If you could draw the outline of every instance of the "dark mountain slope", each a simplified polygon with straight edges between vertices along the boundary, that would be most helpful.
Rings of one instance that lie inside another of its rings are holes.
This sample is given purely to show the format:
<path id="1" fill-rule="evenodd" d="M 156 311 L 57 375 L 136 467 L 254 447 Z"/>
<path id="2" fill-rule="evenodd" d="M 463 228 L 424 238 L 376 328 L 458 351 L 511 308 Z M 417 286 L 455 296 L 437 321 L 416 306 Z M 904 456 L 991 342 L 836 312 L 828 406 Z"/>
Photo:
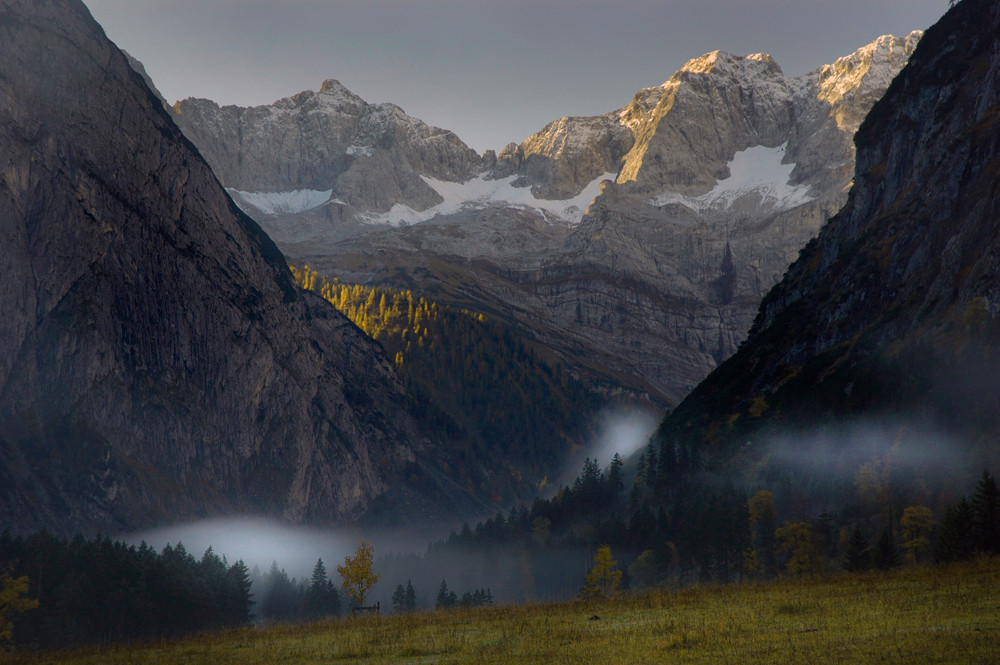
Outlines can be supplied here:
<path id="1" fill-rule="evenodd" d="M 1000 64 L 1000 5 L 984 0 L 963 0 L 926 34 L 905 68 L 856 134 L 857 156 L 854 185 L 845 208 L 826 225 L 763 302 L 750 336 L 737 353 L 701 384 L 661 425 L 659 438 L 699 440 L 723 452 L 769 427 L 811 424 L 860 415 L 903 414 L 958 431 L 973 441 L 988 443 L 1000 432 L 1000 321 Z"/>
<path id="2" fill-rule="evenodd" d="M 171 121 L 158 100 L 77 0 L 3 0 L 0 4 L 0 368 L 0 527 L 26 530 L 43 526 L 62 532 L 135 528 L 209 514 L 263 513 L 300 521 L 334 522 L 358 518 L 378 496 L 381 506 L 400 498 L 401 477 L 419 475 L 422 440 L 405 408 L 402 387 L 381 349 L 321 299 L 296 289 L 282 255 L 257 225 L 232 203 L 202 158 Z M 411 493 L 404 506 L 412 513 L 433 506 Z"/>

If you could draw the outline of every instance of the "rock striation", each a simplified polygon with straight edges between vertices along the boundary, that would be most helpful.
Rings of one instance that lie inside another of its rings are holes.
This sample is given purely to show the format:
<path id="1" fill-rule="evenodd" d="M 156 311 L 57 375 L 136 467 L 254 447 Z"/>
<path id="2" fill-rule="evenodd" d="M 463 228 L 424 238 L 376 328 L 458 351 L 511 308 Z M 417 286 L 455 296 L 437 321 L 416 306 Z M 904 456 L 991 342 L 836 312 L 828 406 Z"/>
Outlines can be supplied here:
<path id="1" fill-rule="evenodd" d="M 927 32 L 906 66 L 866 117 L 856 136 L 857 153 L 854 182 L 846 205 L 805 249 L 781 281 L 764 299 L 748 339 L 735 355 L 714 372 L 662 423 L 660 436 L 698 441 L 724 456 L 775 428 L 813 426 L 850 418 L 904 417 L 924 427 L 941 428 L 980 448 L 984 460 L 996 462 L 996 423 L 1000 297 L 1000 197 L 996 187 L 1000 160 L 1000 7 L 987 0 L 962 0 Z M 837 120 L 846 122 L 855 117 L 845 111 Z"/>
<path id="2" fill-rule="evenodd" d="M 448 482 L 423 457 L 431 444 L 421 437 L 407 411 L 401 385 L 380 348 L 320 299 L 296 290 L 282 254 L 261 229 L 234 204 L 192 144 L 184 138 L 157 97 L 103 33 L 80 0 L 5 0 L 0 6 L 0 51 L 5 64 L 0 89 L 0 298 L 0 516 L 1 528 L 23 531 L 44 527 L 57 532 L 115 532 L 217 514 L 254 514 L 325 523 L 356 520 L 379 506 L 397 506 L 404 515 L 434 510 L 449 495 Z M 436 476 L 422 486 L 438 498 L 407 490 L 402 478 Z"/>
<path id="3" fill-rule="evenodd" d="M 497 315 L 553 350 L 601 390 L 638 396 L 672 406 L 734 350 L 746 336 L 762 296 L 776 283 L 804 245 L 845 202 L 854 164 L 853 134 L 871 106 L 903 66 L 921 36 L 916 32 L 904 37 L 885 36 L 845 58 L 803 76 L 788 79 L 771 56 L 710 53 L 689 62 L 662 85 L 638 91 L 628 106 L 596 117 L 557 119 L 530 138 L 476 161 L 470 156 L 452 169 L 430 171 L 431 161 L 403 160 L 402 164 L 441 199 L 425 196 L 411 205 L 394 195 L 363 211 L 365 196 L 352 200 L 354 185 L 343 177 L 287 181 L 276 174 L 297 172 L 306 152 L 285 158 L 278 148 L 266 154 L 243 150 L 231 131 L 215 129 L 236 110 L 195 115 L 181 103 L 182 125 L 229 187 L 289 188 L 314 187 L 339 202 L 290 213 L 288 208 L 251 211 L 291 259 L 347 280 L 415 288 L 441 300 Z M 275 174 L 253 183 L 236 178 L 236 167 Z M 296 135 L 298 125 L 274 121 L 271 136 Z M 326 161 L 349 161 L 346 137 Z M 372 187 L 395 193 L 398 186 L 386 180 L 368 179 Z M 277 119 L 284 100 L 265 112 Z M 339 115 L 322 122 L 339 127 Z"/>

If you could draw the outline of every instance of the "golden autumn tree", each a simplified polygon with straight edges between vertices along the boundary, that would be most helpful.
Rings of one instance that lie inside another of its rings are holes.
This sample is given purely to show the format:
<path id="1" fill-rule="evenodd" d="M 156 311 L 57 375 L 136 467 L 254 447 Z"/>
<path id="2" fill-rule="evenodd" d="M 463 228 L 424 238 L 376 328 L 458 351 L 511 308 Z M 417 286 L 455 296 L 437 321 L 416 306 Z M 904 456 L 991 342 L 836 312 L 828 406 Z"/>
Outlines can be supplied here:
<path id="1" fill-rule="evenodd" d="M 776 536 L 781 542 L 781 547 L 789 557 L 785 567 L 791 575 L 798 575 L 813 572 L 818 568 L 818 553 L 815 542 L 815 536 L 809 524 L 804 522 L 794 522 L 785 521 L 782 527 L 776 530 Z"/>
<path id="2" fill-rule="evenodd" d="M 29 578 L 25 576 L 15 578 L 4 572 L 0 577 L 0 642 L 10 640 L 13 633 L 13 623 L 12 618 L 14 614 L 18 614 L 38 607 L 39 601 L 25 596 L 29 587 Z"/>
<path id="3" fill-rule="evenodd" d="M 617 563 L 613 558 L 609 545 L 601 545 L 594 558 L 594 565 L 587 576 L 585 585 L 580 594 L 582 598 L 600 598 L 615 594 L 620 589 L 623 573 L 617 567 Z"/>
<path id="4" fill-rule="evenodd" d="M 361 539 L 354 554 L 345 557 L 344 564 L 337 566 L 337 571 L 342 579 L 342 585 L 347 595 L 351 600 L 355 607 L 363 606 L 366 596 L 378 581 L 380 577 L 373 572 L 374 547 L 366 541 Z"/>

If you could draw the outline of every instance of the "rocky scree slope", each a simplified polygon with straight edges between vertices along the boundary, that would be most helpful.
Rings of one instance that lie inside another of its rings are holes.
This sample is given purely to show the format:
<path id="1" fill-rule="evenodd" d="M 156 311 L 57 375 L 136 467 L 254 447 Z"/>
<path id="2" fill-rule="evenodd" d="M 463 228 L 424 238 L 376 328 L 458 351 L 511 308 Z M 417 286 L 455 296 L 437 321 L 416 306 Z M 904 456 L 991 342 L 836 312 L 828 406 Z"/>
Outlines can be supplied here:
<path id="1" fill-rule="evenodd" d="M 401 385 L 380 349 L 321 299 L 296 290 L 282 255 L 261 229 L 235 206 L 197 152 L 78 0 L 6 0 L 0 7 L 0 46 L 5 72 L 0 83 L 0 274 L 0 523 L 5 529 L 116 532 L 209 515 L 261 513 L 294 521 L 344 522 L 371 512 L 374 502 L 416 515 L 447 502 L 446 480 L 420 460 L 427 445 L 408 417 Z M 424 483 L 437 498 L 406 490 L 403 477 L 421 476 L 421 468 L 442 481 Z"/>
<path id="2" fill-rule="evenodd" d="M 663 85 L 639 91 L 628 106 L 598 117 L 558 119 L 524 142 L 484 156 L 478 166 L 470 157 L 448 171 L 410 170 L 442 199 L 361 210 L 346 203 L 351 194 L 343 180 L 258 181 L 270 196 L 312 186 L 329 201 L 295 213 L 249 209 L 290 258 L 343 280 L 415 289 L 441 302 L 461 305 L 499 317 L 554 351 L 597 388 L 675 404 L 744 340 L 760 300 L 827 218 L 843 205 L 853 168 L 852 135 L 868 110 L 906 61 L 921 33 L 899 38 L 886 36 L 827 67 L 790 79 L 767 54 L 739 57 L 717 51 L 689 62 Z M 295 172 L 305 152 L 293 159 L 244 151 L 230 133 L 214 130 L 237 110 L 197 118 L 180 102 L 181 125 L 212 163 L 226 162 L 217 172 L 228 187 L 244 181 L 226 179 L 235 164 L 260 164 L 256 171 Z M 379 157 L 345 149 L 351 138 L 310 153 L 359 164 Z M 296 135 L 304 121 L 274 122 L 271 136 Z M 341 113 L 308 126 L 320 138 L 319 126 L 341 127 Z M 285 99 L 265 112 L 276 119 Z M 394 188 L 393 184 L 371 180 L 372 186 Z M 322 93 L 302 93 L 307 100 Z M 416 161 L 402 161 L 403 171 Z"/>
<path id="3" fill-rule="evenodd" d="M 725 457 L 738 445 L 753 443 L 775 428 L 811 426 L 854 418 L 904 417 L 956 433 L 996 461 L 997 408 L 1000 398 L 1000 323 L 1000 6 L 987 0 L 962 0 L 928 31 L 906 66 L 858 130 L 855 178 L 847 204 L 805 249 L 784 278 L 764 299 L 748 339 L 736 354 L 713 373 L 660 425 L 659 438 L 697 441 Z"/>

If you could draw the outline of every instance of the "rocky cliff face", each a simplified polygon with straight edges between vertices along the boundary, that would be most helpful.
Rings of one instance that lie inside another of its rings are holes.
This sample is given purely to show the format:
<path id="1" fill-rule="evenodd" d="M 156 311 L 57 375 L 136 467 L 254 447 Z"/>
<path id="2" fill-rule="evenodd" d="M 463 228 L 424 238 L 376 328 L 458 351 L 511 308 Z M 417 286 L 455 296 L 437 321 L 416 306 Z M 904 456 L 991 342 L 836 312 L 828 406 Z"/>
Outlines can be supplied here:
<path id="1" fill-rule="evenodd" d="M 434 507 L 414 492 L 400 491 L 403 474 L 420 474 L 425 445 L 407 414 L 400 385 L 380 349 L 325 303 L 295 289 L 281 253 L 259 227 L 233 204 L 207 165 L 173 123 L 162 106 L 78 0 L 5 0 L 0 6 L 0 46 L 5 72 L 0 83 L 0 274 L 0 523 L 4 529 L 111 532 L 213 514 L 253 513 L 281 516 L 294 521 L 335 522 L 359 518 L 376 501 L 387 504 L 398 498 L 412 511 Z"/>
<path id="2" fill-rule="evenodd" d="M 907 60 L 920 34 L 904 37 L 884 37 L 833 64 L 791 80 L 767 54 L 739 57 L 717 51 L 691 61 L 662 85 L 639 91 L 628 106 L 598 117 L 558 119 L 524 142 L 484 156 L 477 171 L 410 169 L 438 198 L 426 197 L 411 206 L 397 197 L 364 210 L 343 178 L 308 181 L 322 193 L 311 210 L 249 208 L 290 258 L 348 281 L 389 284 L 422 290 L 438 299 L 501 316 L 551 348 L 602 389 L 646 396 L 673 405 L 744 340 L 759 302 L 825 220 L 844 204 L 854 162 L 852 136 L 865 113 Z M 235 165 L 252 164 L 260 172 L 294 172 L 303 158 L 242 151 L 232 134 L 215 129 L 233 111 L 197 116 L 180 103 L 183 127 L 218 170 L 225 185 L 236 188 L 253 185 L 229 175 Z M 254 185 L 271 191 L 307 185 L 272 175 Z M 349 139 L 343 139 L 330 161 L 349 160 Z M 272 136 L 284 136 L 292 125 L 275 123 Z M 371 186 L 396 191 L 392 182 L 371 179 Z M 474 168 L 471 157 L 460 163 Z"/>
<path id="3" fill-rule="evenodd" d="M 1000 162 L 1000 7 L 986 0 L 963 0 L 926 34 L 907 65 L 858 130 L 855 180 L 847 204 L 824 228 L 764 300 L 748 340 L 737 354 L 709 377 L 663 424 L 661 436 L 692 438 L 728 452 L 730 445 L 751 441 L 768 428 L 863 416 L 899 414 L 960 433 L 995 456 L 1000 330 L 996 320 L 1000 307 L 1000 199 L 996 186 Z"/>

